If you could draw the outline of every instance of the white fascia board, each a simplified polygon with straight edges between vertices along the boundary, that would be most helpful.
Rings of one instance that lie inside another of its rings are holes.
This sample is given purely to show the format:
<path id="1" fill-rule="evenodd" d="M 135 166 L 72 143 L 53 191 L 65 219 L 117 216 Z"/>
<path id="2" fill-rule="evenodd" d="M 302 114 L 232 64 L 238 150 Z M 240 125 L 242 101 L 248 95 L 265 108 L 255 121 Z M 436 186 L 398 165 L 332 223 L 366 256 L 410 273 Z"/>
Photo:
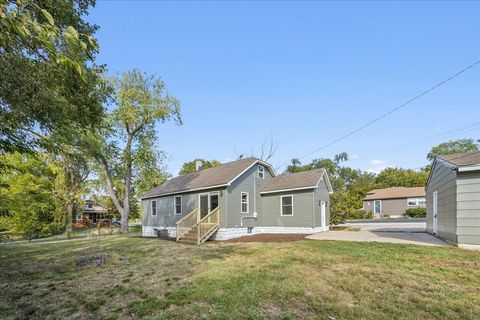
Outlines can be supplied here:
<path id="1" fill-rule="evenodd" d="M 315 186 L 300 187 L 296 188 L 284 189 L 270 191 L 260 192 L 260 194 L 264 194 L 277 193 L 291 191 L 304 190 L 313 189 L 317 188 L 317 185 L 313 185 Z"/>
<path id="2" fill-rule="evenodd" d="M 472 166 L 468 166 L 458 167 L 458 171 L 461 172 L 476 171 L 480 170 L 480 166 L 476 165 Z"/>

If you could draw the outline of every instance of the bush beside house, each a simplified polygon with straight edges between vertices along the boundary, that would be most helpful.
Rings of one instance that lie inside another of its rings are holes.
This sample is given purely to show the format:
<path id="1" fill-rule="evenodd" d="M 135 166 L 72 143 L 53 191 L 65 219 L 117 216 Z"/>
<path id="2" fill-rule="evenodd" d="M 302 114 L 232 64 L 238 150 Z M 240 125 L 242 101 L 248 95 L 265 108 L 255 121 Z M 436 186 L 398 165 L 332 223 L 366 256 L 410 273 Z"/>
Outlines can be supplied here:
<path id="1" fill-rule="evenodd" d="M 405 215 L 411 218 L 425 218 L 426 216 L 426 208 L 423 208 L 419 207 L 417 208 L 409 208 L 405 210 Z"/>

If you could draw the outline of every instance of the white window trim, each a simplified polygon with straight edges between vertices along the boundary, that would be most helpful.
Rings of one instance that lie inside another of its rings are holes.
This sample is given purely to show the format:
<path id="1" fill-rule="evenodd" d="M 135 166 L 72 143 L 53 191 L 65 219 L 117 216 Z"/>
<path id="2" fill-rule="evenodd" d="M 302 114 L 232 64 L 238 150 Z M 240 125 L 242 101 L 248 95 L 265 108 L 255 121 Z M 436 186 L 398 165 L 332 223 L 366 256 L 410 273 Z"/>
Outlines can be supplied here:
<path id="1" fill-rule="evenodd" d="M 425 197 L 413 197 L 411 198 L 407 198 L 407 206 L 412 207 L 423 205 L 426 205 L 426 199 Z M 425 201 L 425 203 L 424 204 L 420 204 L 421 199 L 422 200 Z M 410 204 L 410 201 L 415 201 L 415 204 Z"/>
<path id="2" fill-rule="evenodd" d="M 280 196 L 280 214 L 281 216 L 292 217 L 294 214 L 294 210 L 293 195 L 282 195 L 284 196 Z M 288 215 L 283 214 L 283 201 L 282 201 L 284 197 L 291 197 L 291 202 L 292 214 L 286 214 Z"/>
<path id="3" fill-rule="evenodd" d="M 176 195 L 178 196 L 174 196 L 174 215 L 182 215 L 183 211 L 183 200 L 181 195 Z M 180 213 L 177 213 L 176 209 L 177 207 L 176 202 L 176 198 L 180 198 Z"/>
<path id="4" fill-rule="evenodd" d="M 157 207 L 157 200 L 151 200 L 151 214 L 152 216 L 157 215 L 158 208 Z M 153 210 L 153 203 L 155 203 L 155 213 Z"/>
<path id="5" fill-rule="evenodd" d="M 258 178 L 263 179 L 264 179 L 265 175 L 265 167 L 261 165 L 258 165 L 258 170 L 257 168 L 258 174 Z M 261 173 L 261 177 L 260 175 Z"/>
<path id="6" fill-rule="evenodd" d="M 248 214 L 249 212 L 249 193 L 247 192 L 241 192 L 241 197 L 240 201 L 241 205 L 241 211 L 242 215 L 244 213 Z M 245 203 L 246 205 L 247 210 L 245 211 L 243 211 L 243 204 Z M 243 197 L 244 193 L 247 197 L 246 198 L 246 202 L 244 202 L 243 201 Z"/>

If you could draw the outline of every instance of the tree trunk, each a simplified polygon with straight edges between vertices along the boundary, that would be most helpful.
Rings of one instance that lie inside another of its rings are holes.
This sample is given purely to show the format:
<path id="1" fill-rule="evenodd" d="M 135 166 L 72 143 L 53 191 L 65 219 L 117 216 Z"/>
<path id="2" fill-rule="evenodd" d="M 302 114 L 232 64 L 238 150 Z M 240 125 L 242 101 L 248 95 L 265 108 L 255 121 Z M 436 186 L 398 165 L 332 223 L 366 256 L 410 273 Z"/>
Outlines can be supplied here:
<path id="1" fill-rule="evenodd" d="M 66 211 L 66 218 L 65 231 L 67 234 L 71 232 L 72 232 L 72 228 L 73 212 L 73 205 L 71 202 L 67 204 Z"/>
<path id="2" fill-rule="evenodd" d="M 126 164 L 125 191 L 124 197 L 123 212 L 121 215 L 121 233 L 129 233 L 128 222 L 130 205 L 131 191 L 131 185 L 132 167 L 131 150 L 133 135 L 129 133 L 127 140 L 126 149 L 125 147 L 126 157 L 126 161 L 125 166 Z"/>

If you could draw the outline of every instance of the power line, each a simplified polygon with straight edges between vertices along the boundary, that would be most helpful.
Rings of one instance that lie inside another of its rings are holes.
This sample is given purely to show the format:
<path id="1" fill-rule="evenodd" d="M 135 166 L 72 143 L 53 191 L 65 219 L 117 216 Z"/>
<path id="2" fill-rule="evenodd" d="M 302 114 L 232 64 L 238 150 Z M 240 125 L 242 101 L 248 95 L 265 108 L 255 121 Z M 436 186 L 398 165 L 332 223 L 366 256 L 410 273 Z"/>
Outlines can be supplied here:
<path id="1" fill-rule="evenodd" d="M 451 130 L 435 135 L 415 140 L 414 142 L 407 143 L 398 145 L 384 149 L 379 150 L 369 153 L 362 155 L 364 156 L 368 156 L 385 152 L 389 151 L 390 152 L 395 151 L 407 150 L 414 146 L 415 146 L 430 142 L 443 137 L 448 136 L 450 137 L 455 135 L 462 134 L 470 132 L 480 130 L 480 122 L 476 122 L 474 123 Z"/>
<path id="2" fill-rule="evenodd" d="M 372 120 L 363 125 L 332 141 L 311 152 L 300 157 L 297 159 L 302 159 L 311 155 L 347 138 L 368 127 L 380 120 L 401 109 L 431 92 L 448 82 L 459 76 L 470 69 L 471 69 L 480 64 L 480 60 L 478 60 L 470 65 L 462 69 L 449 77 L 417 95 L 404 103 L 394 108 Z M 289 163 L 287 162 L 277 167 L 276 171 Z"/>

